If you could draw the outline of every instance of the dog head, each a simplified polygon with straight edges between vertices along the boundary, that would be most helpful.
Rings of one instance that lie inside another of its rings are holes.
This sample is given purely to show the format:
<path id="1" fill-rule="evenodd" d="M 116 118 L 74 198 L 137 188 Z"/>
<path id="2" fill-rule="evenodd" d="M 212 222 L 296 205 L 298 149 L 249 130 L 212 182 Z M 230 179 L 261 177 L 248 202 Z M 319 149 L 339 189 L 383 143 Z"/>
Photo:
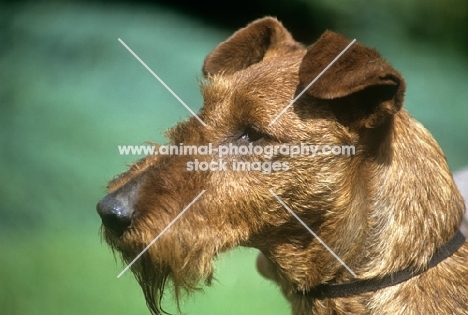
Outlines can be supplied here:
<path id="1" fill-rule="evenodd" d="M 263 18 L 240 30 L 213 50 L 204 61 L 202 90 L 204 105 L 199 115 L 205 127 L 193 116 L 167 132 L 171 145 L 180 146 L 248 147 L 277 148 L 268 154 L 242 154 L 238 152 L 219 157 L 219 151 L 210 154 L 152 155 L 142 159 L 109 184 L 109 195 L 98 204 L 105 239 L 129 263 L 151 242 L 151 246 L 131 267 L 143 289 L 149 306 L 157 314 L 160 310 L 159 300 L 168 277 L 174 285 L 176 297 L 181 289 L 193 290 L 202 278 L 208 284 L 213 276 L 212 260 L 220 253 L 238 245 L 259 248 L 271 263 L 274 277 L 281 285 L 287 296 L 298 290 L 306 290 L 324 282 L 351 279 L 352 275 L 298 221 L 285 207 L 290 209 L 360 276 L 373 276 L 409 266 L 422 266 L 430 255 L 457 226 L 462 209 L 442 153 L 431 136 L 402 109 L 405 84 L 401 76 L 374 50 L 328 31 L 307 49 L 295 41 L 277 19 Z M 396 252 L 413 239 L 416 232 L 424 234 L 430 245 L 411 247 L 412 255 L 397 258 Z M 453 206 L 453 212 L 442 217 L 430 209 L 438 207 L 440 198 Z M 315 154 L 292 154 L 291 146 L 315 146 Z M 330 148 L 336 148 L 354 148 L 353 154 L 330 154 Z M 248 163 L 258 169 L 233 169 L 237 162 Z M 194 169 L 203 162 L 218 169 Z M 425 155 L 428 162 L 418 161 L 411 153 Z M 438 184 L 446 188 L 441 192 L 434 191 Z M 421 191 L 409 191 L 418 184 Z M 204 194 L 194 202 L 194 198 L 203 190 Z M 225 161 L 227 168 L 219 169 Z"/>

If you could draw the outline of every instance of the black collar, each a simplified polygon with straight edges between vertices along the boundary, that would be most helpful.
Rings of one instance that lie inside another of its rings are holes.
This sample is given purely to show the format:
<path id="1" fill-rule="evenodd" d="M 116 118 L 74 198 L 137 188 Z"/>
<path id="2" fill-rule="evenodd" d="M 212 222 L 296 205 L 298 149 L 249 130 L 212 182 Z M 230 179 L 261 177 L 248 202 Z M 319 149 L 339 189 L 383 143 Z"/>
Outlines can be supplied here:
<path id="1" fill-rule="evenodd" d="M 445 259 L 449 257 L 463 245 L 465 241 L 465 237 L 458 229 L 454 236 L 437 250 L 425 269 L 414 272 L 409 268 L 393 273 L 387 275 L 381 278 L 375 279 L 357 280 L 345 283 L 322 284 L 308 291 L 298 293 L 318 299 L 344 297 L 369 292 L 376 291 L 380 289 L 398 284 L 422 273 L 435 266 Z"/>

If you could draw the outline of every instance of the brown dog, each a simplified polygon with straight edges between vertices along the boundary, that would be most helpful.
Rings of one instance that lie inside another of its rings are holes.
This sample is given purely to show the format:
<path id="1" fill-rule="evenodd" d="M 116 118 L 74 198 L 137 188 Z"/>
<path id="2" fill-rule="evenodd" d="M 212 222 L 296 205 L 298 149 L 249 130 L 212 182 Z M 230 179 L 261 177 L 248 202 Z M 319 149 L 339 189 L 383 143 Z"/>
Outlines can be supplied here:
<path id="1" fill-rule="evenodd" d="M 267 276 L 275 280 L 291 303 L 294 314 L 468 314 L 468 248 L 458 231 L 464 210 L 463 200 L 454 184 L 442 151 L 427 130 L 402 109 L 405 84 L 401 76 L 373 50 L 348 40 L 332 32 L 327 32 L 308 49 L 297 43 L 278 21 L 272 18 L 263 18 L 237 32 L 208 55 L 203 66 L 205 81 L 202 86 L 204 105 L 199 117 L 206 123 L 206 128 L 194 116 L 169 131 L 170 143 L 180 148 L 178 154 L 161 154 L 149 156 L 135 163 L 128 171 L 109 183 L 109 194 L 96 206 L 104 224 L 103 234 L 107 242 L 129 263 L 159 235 L 157 239 L 131 267 L 144 292 L 149 307 L 153 313 L 160 314 L 160 301 L 165 285 L 172 283 L 176 295 L 195 289 L 202 279 L 208 285 L 213 277 L 212 259 L 235 246 L 252 246 L 263 252 L 259 264 L 268 266 Z M 354 154 L 326 154 L 323 149 L 313 156 L 309 153 L 293 155 L 280 148 L 312 144 L 321 148 L 354 147 Z M 198 151 L 181 155 L 182 146 L 201 147 L 210 144 L 216 149 L 209 153 Z M 242 154 L 241 149 L 276 147 L 270 154 Z M 315 79 L 314 83 L 282 114 L 283 109 Z M 239 148 L 220 158 L 219 150 L 230 146 Z M 340 52 L 344 53 L 317 79 L 320 74 Z"/>

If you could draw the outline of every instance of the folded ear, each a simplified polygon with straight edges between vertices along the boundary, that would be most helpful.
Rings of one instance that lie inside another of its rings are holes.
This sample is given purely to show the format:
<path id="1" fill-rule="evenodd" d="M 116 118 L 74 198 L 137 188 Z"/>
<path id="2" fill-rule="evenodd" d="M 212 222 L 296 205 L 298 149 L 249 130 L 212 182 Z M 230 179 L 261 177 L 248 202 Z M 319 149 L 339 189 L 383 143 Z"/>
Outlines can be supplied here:
<path id="1" fill-rule="evenodd" d="M 263 60 L 270 52 L 285 52 L 298 49 L 303 47 L 299 43 L 295 42 L 290 34 L 276 18 L 267 17 L 253 22 L 246 27 L 236 32 L 227 40 L 218 45 L 205 59 L 203 67 L 203 74 L 206 76 L 220 73 L 231 74 L 248 67 Z"/>
<path id="2" fill-rule="evenodd" d="M 374 128 L 380 125 L 388 119 L 388 117 L 398 112 L 402 108 L 405 84 L 400 74 L 396 71 L 374 50 L 359 44 L 355 43 L 308 89 L 307 94 L 315 98 L 325 100 L 332 100 L 330 104 L 339 117 L 343 118 L 348 123 L 358 127 Z M 303 59 L 299 72 L 301 85 L 306 86 L 320 74 L 351 41 L 340 35 L 327 31 L 320 37 L 318 41 L 309 48 Z"/>

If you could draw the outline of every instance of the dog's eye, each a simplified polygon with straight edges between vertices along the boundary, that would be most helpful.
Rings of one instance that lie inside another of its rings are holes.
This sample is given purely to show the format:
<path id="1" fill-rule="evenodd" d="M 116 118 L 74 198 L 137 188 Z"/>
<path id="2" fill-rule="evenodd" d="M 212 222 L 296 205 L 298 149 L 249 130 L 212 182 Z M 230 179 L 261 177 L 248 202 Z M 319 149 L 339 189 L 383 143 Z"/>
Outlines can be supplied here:
<path id="1" fill-rule="evenodd" d="M 245 132 L 241 137 L 242 140 L 250 142 L 254 142 L 263 138 L 264 138 L 265 135 L 257 130 L 256 130 L 252 128 L 248 128 Z"/>

